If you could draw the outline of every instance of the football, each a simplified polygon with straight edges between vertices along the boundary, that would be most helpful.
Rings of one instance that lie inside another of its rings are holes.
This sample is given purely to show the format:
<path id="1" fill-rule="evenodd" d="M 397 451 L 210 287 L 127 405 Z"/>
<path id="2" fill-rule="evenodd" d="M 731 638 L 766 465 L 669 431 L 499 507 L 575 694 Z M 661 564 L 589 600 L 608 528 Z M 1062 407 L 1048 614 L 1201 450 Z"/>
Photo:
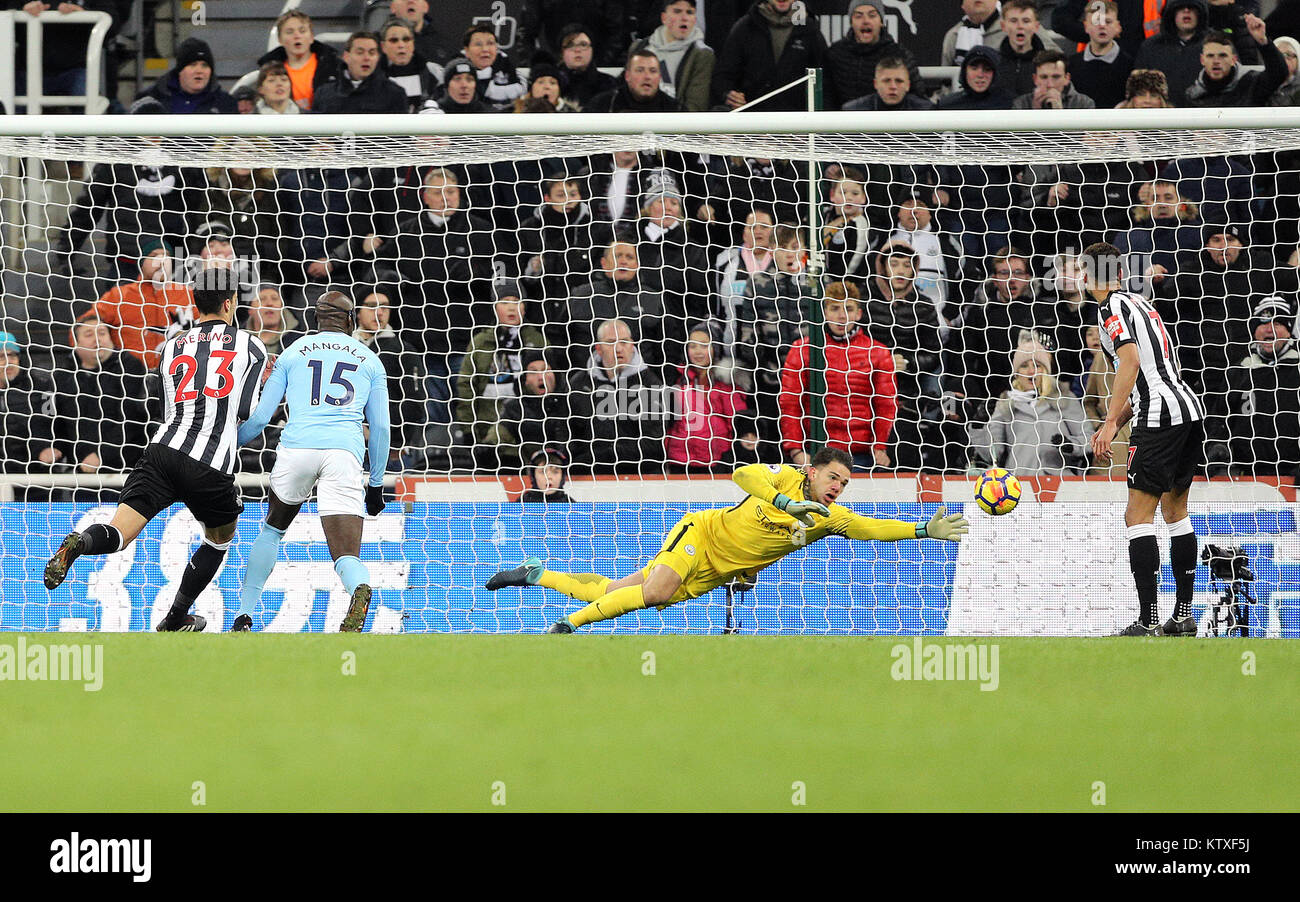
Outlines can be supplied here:
<path id="1" fill-rule="evenodd" d="M 974 492 L 976 503 L 985 513 L 996 516 L 1009 513 L 1016 507 L 1021 497 L 1022 489 L 1018 479 L 1007 470 L 1000 468 L 993 468 L 986 471 L 976 480 Z"/>

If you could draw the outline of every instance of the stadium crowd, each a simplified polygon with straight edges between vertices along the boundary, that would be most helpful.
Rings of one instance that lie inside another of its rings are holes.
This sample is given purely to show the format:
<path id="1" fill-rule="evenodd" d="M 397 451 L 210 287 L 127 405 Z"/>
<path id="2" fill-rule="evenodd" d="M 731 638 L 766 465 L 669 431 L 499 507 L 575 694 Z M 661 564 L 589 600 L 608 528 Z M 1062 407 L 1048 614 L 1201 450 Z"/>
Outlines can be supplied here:
<path id="1" fill-rule="evenodd" d="M 1294 336 L 1300 250 L 1300 156 L 1280 153 L 1080 164 L 889 165 L 842 160 L 813 174 L 819 197 L 810 200 L 808 164 L 788 160 L 625 150 L 608 155 L 422 168 L 249 170 L 97 163 L 51 248 L 52 295 L 76 301 L 75 323 L 57 349 L 28 347 L 12 332 L 2 332 L 5 470 L 124 469 L 141 450 L 151 417 L 149 374 L 167 334 L 191 321 L 189 280 L 204 266 L 238 267 L 244 287 L 241 320 L 275 354 L 310 326 L 311 301 L 328 288 L 347 290 L 358 304 L 356 337 L 378 350 L 389 374 L 395 450 L 389 467 L 519 471 L 542 452 L 588 472 L 704 472 L 752 462 L 804 464 L 812 441 L 816 376 L 825 376 L 825 438 L 864 470 L 959 471 L 998 463 L 1025 474 L 1096 472 L 1088 440 L 1105 411 L 1110 369 L 1098 342 L 1096 304 L 1083 290 L 1077 252 L 1094 241 L 1112 241 L 1127 255 L 1129 287 L 1150 295 L 1175 334 L 1182 369 L 1210 407 L 1210 473 L 1294 475 L 1300 463 L 1300 356 Z M 804 86 L 781 90 L 812 66 L 824 69 L 826 107 L 861 111 L 1295 105 L 1300 94 L 1300 2 L 1283 2 L 1266 25 L 1254 0 L 1063 0 L 1041 16 L 1035 0 L 963 0 L 937 60 L 919 60 L 889 34 L 883 0 L 847 1 L 848 33 L 831 43 L 797 0 L 709 1 L 702 17 L 694 0 L 527 0 L 513 50 L 502 50 L 492 23 L 444 35 L 427 0 L 392 0 L 382 20 L 336 49 L 318 40 L 307 14 L 288 11 L 275 24 L 281 43 L 228 93 L 215 79 L 212 48 L 194 36 L 178 44 L 174 67 L 132 103 L 130 114 L 330 115 L 337 112 L 436 115 L 806 109 Z M 959 66 L 955 87 L 936 90 L 923 83 L 917 63 Z M 242 451 L 244 469 L 269 469 L 276 431 Z M 63 55 L 46 58 L 50 78 L 72 78 Z"/>

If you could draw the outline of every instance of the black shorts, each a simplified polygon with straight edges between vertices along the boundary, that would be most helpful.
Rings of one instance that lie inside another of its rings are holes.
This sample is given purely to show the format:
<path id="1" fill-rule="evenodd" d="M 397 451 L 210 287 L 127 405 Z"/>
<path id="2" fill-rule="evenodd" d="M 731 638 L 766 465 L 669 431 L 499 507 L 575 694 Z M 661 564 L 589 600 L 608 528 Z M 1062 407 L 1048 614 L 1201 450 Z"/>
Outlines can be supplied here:
<path id="1" fill-rule="evenodd" d="M 244 509 L 232 475 L 221 472 L 169 447 L 151 442 L 143 453 L 136 467 L 127 478 L 118 502 L 128 506 L 150 520 L 176 502 L 182 502 L 206 528 L 219 527 L 236 521 Z"/>
<path id="2" fill-rule="evenodd" d="M 1158 497 L 1172 490 L 1181 493 L 1187 489 L 1204 461 L 1204 437 L 1203 421 L 1198 421 L 1156 428 L 1140 426 L 1134 429 L 1131 435 L 1128 459 L 1127 481 L 1129 487 Z"/>

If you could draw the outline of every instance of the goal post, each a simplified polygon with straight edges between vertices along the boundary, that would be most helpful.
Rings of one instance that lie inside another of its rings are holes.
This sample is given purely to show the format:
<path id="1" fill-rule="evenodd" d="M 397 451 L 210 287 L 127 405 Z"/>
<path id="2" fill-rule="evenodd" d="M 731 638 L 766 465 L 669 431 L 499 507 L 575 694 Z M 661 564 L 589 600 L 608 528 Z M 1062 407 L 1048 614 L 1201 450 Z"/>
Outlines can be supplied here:
<path id="1" fill-rule="evenodd" d="M 1096 307 L 1080 288 L 1078 255 L 1093 240 L 1117 244 L 1126 259 L 1126 287 L 1147 295 L 1168 323 L 1180 366 L 1207 404 L 1207 460 L 1193 489 L 1193 523 L 1201 541 L 1246 547 L 1259 574 L 1252 634 L 1300 636 L 1300 559 L 1295 554 L 1300 354 L 1293 336 L 1300 279 L 1300 109 L 1267 108 L 976 112 L 335 116 L 0 116 L 1 189 L 8 210 L 38 209 L 39 217 L 10 216 L 3 229 L 5 430 L 0 498 L 0 629 L 149 629 L 169 601 L 199 529 L 185 511 L 165 513 L 128 552 L 79 566 L 55 594 L 31 578 L 65 532 L 107 518 L 119 483 L 151 433 L 157 346 L 187 322 L 186 281 L 207 265 L 240 268 L 242 326 L 266 334 L 276 354 L 313 325 L 314 298 L 334 287 L 360 305 L 359 330 L 385 363 L 394 394 L 390 508 L 368 523 L 363 553 L 377 579 L 373 631 L 537 631 L 574 605 L 548 590 L 484 592 L 490 573 L 536 554 L 558 569 L 621 576 L 645 564 L 683 513 L 742 500 L 727 472 L 744 463 L 799 463 L 820 441 L 847 448 L 862 471 L 845 498 L 862 515 L 924 521 L 942 504 L 964 510 L 974 529 L 960 548 L 935 542 L 857 543 L 834 537 L 794 552 L 764 574 L 747 600 L 744 633 L 1103 635 L 1131 620 L 1135 604 L 1123 540 L 1123 452 L 1107 467 L 1088 448 L 1109 390 Z M 311 505 L 292 531 L 255 623 L 275 631 L 335 629 L 342 600 Z M 279 434 L 275 426 L 241 457 L 248 510 L 223 570 L 199 605 L 211 623 L 229 626 Z M 722 632 L 728 621 L 722 589 L 710 596 L 603 625 L 598 630 Z M 1011 516 L 989 518 L 967 503 L 974 475 L 994 464 L 1018 473 L 1027 495 Z M 546 464 L 560 464 L 564 504 L 519 501 L 545 493 Z M 1197 616 L 1208 615 L 1214 601 L 1208 573 L 1198 576 Z M 1173 597 L 1166 563 L 1162 607 Z"/>

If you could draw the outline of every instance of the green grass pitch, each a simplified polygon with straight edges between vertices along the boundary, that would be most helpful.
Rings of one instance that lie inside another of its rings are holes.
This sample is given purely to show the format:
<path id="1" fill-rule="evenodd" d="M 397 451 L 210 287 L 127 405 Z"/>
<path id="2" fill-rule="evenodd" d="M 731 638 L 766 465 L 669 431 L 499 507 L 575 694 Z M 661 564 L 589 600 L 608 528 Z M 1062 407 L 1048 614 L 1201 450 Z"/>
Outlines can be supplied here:
<path id="1" fill-rule="evenodd" d="M 103 643 L 103 688 L 89 693 L 78 683 L 0 682 L 0 754 L 9 777 L 0 783 L 0 809 L 8 811 L 242 811 L 835 810 L 1264 811 L 1300 809 L 1300 775 L 1289 765 L 1300 730 L 1300 643 L 1262 640 L 995 639 L 999 665 L 998 689 L 981 692 L 978 682 L 893 680 L 891 649 L 911 639 L 685 636 L 43 635 L 28 642 Z M 1255 675 L 1243 674 L 1244 652 L 1253 652 Z M 1094 806 L 1098 783 L 1104 783 L 1105 807 Z"/>

